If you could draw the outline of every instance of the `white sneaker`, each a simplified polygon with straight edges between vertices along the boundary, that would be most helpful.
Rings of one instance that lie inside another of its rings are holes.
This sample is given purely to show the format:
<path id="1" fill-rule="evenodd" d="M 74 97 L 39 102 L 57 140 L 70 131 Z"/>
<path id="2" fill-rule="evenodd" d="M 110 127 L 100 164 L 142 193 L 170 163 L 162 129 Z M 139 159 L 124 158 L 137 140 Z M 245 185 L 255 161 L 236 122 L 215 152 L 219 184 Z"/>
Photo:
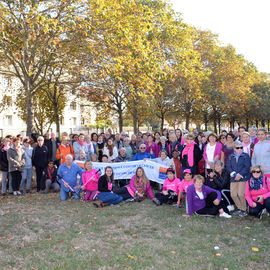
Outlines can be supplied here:
<path id="1" fill-rule="evenodd" d="M 16 196 L 17 194 L 16 190 L 15 192 L 14 190 L 13 195 Z"/>
<path id="2" fill-rule="evenodd" d="M 17 191 L 17 195 L 21 195 L 23 194 L 19 191 Z"/>
<path id="3" fill-rule="evenodd" d="M 227 208 L 230 212 L 233 211 L 235 210 L 233 209 L 235 209 L 233 205 L 228 205 Z"/>
<path id="4" fill-rule="evenodd" d="M 227 218 L 231 218 L 231 215 L 230 215 L 225 212 L 224 213 L 219 215 L 221 217 Z"/>

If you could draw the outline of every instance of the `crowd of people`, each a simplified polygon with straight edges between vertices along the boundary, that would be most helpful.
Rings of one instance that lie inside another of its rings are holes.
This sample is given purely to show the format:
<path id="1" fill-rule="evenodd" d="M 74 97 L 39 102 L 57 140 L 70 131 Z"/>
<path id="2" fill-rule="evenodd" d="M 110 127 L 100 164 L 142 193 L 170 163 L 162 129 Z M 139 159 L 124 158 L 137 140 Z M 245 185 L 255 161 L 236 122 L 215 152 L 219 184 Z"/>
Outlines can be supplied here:
<path id="1" fill-rule="evenodd" d="M 10 135 L 1 139 L 0 150 L 0 167 L 2 183 L 2 195 L 12 194 L 16 196 L 31 192 L 32 183 L 36 182 L 36 193 L 60 192 L 60 200 L 75 199 L 80 199 L 83 192 L 83 200 L 92 202 L 97 207 L 102 207 L 132 201 L 140 202 L 148 197 L 158 206 L 165 204 L 170 204 L 180 207 L 185 205 L 188 218 L 191 214 L 206 216 L 217 216 L 231 219 L 231 214 L 243 217 L 249 214 L 261 219 L 266 210 L 270 214 L 270 141 L 269 134 L 264 128 L 258 129 L 252 125 L 247 131 L 244 126 L 229 132 L 223 130 L 219 136 L 211 132 L 199 132 L 195 128 L 192 133 L 186 131 L 165 129 L 161 132 L 140 132 L 129 137 L 125 132 L 114 134 L 109 130 L 102 134 L 92 133 L 91 135 L 62 133 L 61 140 L 53 133 L 40 136 L 34 134 L 30 137 L 23 138 L 21 134 L 14 137 Z M 148 179 L 145 170 L 139 166 L 131 180 L 124 179 L 117 182 L 114 178 L 113 168 L 107 164 L 104 174 L 94 168 L 93 162 L 102 162 L 109 163 L 142 160 L 149 159 L 167 168 L 167 177 L 162 185 L 156 185 Z M 85 163 L 82 169 L 76 161 Z M 158 191 L 153 194 L 153 187 Z"/>

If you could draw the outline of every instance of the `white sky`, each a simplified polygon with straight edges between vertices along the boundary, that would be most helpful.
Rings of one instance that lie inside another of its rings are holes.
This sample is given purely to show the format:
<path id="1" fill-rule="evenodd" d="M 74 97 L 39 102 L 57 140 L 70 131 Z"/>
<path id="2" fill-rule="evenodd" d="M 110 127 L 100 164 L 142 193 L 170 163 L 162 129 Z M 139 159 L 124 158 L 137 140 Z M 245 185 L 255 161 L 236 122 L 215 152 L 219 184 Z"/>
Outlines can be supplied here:
<path id="1" fill-rule="evenodd" d="M 242 54 L 248 61 L 253 62 L 260 72 L 265 72 L 270 73 L 270 0 L 187 0 L 170 0 L 173 5 L 175 11 L 182 13 L 182 17 L 186 23 L 193 25 L 204 30 L 210 30 L 219 35 L 219 40 L 224 44 L 231 44 L 235 47 L 238 54 Z"/>

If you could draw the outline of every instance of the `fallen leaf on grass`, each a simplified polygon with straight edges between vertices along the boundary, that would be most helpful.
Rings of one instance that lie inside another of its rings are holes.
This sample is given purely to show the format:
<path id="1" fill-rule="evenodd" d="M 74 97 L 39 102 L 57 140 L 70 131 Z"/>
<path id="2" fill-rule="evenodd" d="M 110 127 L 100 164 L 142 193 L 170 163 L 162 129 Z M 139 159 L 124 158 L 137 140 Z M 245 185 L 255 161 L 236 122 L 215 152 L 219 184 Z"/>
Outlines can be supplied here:
<path id="1" fill-rule="evenodd" d="M 90 222 L 86 225 L 90 227 L 91 225 L 92 227 L 92 223 Z"/>
<path id="2" fill-rule="evenodd" d="M 250 227 L 246 226 L 245 229 L 250 229 Z"/>
<path id="3" fill-rule="evenodd" d="M 124 267 L 128 268 L 130 266 L 126 265 L 122 265 L 122 267 Z"/>
<path id="4" fill-rule="evenodd" d="M 132 234 L 132 237 L 137 237 L 139 235 L 135 234 Z"/>
<path id="5" fill-rule="evenodd" d="M 171 254 L 176 254 L 178 252 L 174 251 L 171 251 Z"/>
<path id="6" fill-rule="evenodd" d="M 129 254 L 128 255 L 129 260 L 130 259 L 134 259 L 135 257 Z"/>
<path id="7" fill-rule="evenodd" d="M 6 239 L 8 237 L 0 237 L 0 239 Z"/>
<path id="8" fill-rule="evenodd" d="M 221 256 L 221 253 L 216 253 L 216 256 Z"/>
<path id="9" fill-rule="evenodd" d="M 256 247 L 252 247 L 252 251 L 259 252 L 259 249 Z"/>
<path id="10" fill-rule="evenodd" d="M 81 247 L 76 246 L 74 247 L 72 248 L 74 249 L 79 249 Z"/>
<path id="11" fill-rule="evenodd" d="M 60 243 L 63 243 L 65 241 L 63 240 L 59 240 Z"/>
<path id="12" fill-rule="evenodd" d="M 152 255 L 150 254 L 149 253 L 148 258 L 152 258 Z"/>

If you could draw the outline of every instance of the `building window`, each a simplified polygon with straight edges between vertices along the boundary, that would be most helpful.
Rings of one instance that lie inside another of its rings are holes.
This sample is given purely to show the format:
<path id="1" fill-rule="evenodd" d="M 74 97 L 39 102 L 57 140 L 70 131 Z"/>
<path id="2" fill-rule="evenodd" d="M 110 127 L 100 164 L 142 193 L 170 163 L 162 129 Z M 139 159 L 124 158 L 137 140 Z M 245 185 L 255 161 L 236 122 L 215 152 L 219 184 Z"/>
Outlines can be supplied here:
<path id="1" fill-rule="evenodd" d="M 72 125 L 75 126 L 77 125 L 77 118 L 76 117 L 72 117 Z"/>
<path id="2" fill-rule="evenodd" d="M 12 126 L 12 115 L 7 115 L 5 116 L 6 120 L 6 125 L 8 126 Z"/>
<path id="3" fill-rule="evenodd" d="M 76 110 L 76 102 L 74 101 L 70 103 L 70 109 L 72 110 Z"/>

